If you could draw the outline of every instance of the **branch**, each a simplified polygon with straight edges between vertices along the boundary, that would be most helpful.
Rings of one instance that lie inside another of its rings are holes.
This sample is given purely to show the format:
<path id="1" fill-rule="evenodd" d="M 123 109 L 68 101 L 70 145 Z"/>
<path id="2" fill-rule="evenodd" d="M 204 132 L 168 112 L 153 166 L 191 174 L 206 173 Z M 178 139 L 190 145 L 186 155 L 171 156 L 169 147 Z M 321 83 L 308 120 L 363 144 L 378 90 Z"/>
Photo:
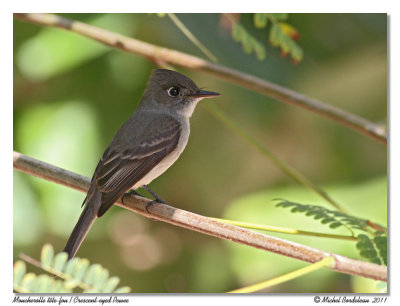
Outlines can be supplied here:
<path id="1" fill-rule="evenodd" d="M 205 60 L 185 53 L 170 49 L 164 48 L 131 38 L 106 30 L 66 18 L 51 14 L 29 14 L 15 13 L 14 17 L 21 20 L 40 25 L 65 29 L 86 37 L 93 39 L 106 45 L 145 57 L 153 61 L 160 61 L 197 70 L 211 74 L 219 78 L 246 88 L 263 94 L 279 101 L 301 107 L 337 122 L 386 145 L 387 139 L 385 127 L 373 122 L 367 120 L 357 115 L 342 110 L 330 105 L 267 81 L 245 73 L 220 65 Z"/>
<path id="2" fill-rule="evenodd" d="M 334 265 L 330 269 L 343 273 L 351 274 L 361 276 L 378 280 L 387 281 L 387 271 L 386 267 L 345 257 L 340 255 L 330 253 L 289 241 L 249 230 L 214 220 L 210 218 L 172 207 L 165 204 L 154 204 L 151 209 L 151 214 L 147 213 L 145 207 L 150 200 L 142 197 L 129 194 L 124 199 L 124 205 L 119 200 L 116 204 L 126 209 L 147 217 L 165 222 L 205 234 L 279 254 L 307 262 L 314 263 L 331 256 L 335 259 Z M 90 182 L 89 178 L 68 171 L 29 157 L 17 152 L 13 152 L 13 165 L 15 169 L 83 192 L 87 192 Z"/>

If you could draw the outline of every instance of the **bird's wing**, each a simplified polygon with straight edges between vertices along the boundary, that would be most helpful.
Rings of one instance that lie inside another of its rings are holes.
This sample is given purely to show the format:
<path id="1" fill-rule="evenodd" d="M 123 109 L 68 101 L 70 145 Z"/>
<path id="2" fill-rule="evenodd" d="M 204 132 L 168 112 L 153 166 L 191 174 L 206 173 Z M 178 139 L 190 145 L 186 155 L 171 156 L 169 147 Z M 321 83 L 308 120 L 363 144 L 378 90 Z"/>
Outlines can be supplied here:
<path id="1" fill-rule="evenodd" d="M 179 141 L 181 128 L 180 123 L 170 116 L 166 121 L 164 117 L 161 124 L 158 120 L 153 120 L 144 131 L 147 136 L 140 137 L 140 142 L 132 144 L 130 148 L 123 151 L 116 149 L 114 151 L 112 145 L 103 156 L 95 172 L 95 176 L 91 184 L 95 184 L 97 190 L 102 193 L 102 203 L 98 213 L 99 217 L 105 213 L 113 204 L 114 202 L 133 186 L 148 173 L 163 159 L 176 148 Z"/>

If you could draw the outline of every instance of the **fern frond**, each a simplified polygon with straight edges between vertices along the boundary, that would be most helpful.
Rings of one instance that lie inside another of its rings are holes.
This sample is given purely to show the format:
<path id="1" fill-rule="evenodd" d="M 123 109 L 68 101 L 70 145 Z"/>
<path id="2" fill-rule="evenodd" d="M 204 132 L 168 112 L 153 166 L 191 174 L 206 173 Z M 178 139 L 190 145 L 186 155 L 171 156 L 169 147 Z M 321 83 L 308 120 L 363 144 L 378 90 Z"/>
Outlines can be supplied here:
<path id="1" fill-rule="evenodd" d="M 257 59 L 261 61 L 265 59 L 266 57 L 266 50 L 264 46 L 244 28 L 239 22 L 234 22 L 233 20 L 232 32 L 232 36 L 234 40 L 241 43 L 244 51 L 245 53 L 250 54 L 253 52 L 256 54 Z"/>
<path id="2" fill-rule="evenodd" d="M 358 243 L 357 241 L 356 248 L 358 249 L 360 256 L 373 263 L 381 265 L 387 265 L 387 237 L 386 228 L 381 225 L 373 223 L 368 220 L 349 215 L 338 211 L 334 211 L 320 206 L 296 203 L 283 200 L 280 200 L 280 202 L 276 204 L 277 207 L 290 208 L 292 213 L 303 213 L 307 216 L 319 221 L 323 224 L 329 225 L 330 228 L 337 228 L 344 225 L 347 228 L 362 231 L 357 237 Z"/>
<path id="3" fill-rule="evenodd" d="M 322 206 L 303 204 L 287 201 L 283 200 L 276 204 L 276 207 L 291 208 L 291 212 L 296 213 L 304 213 L 307 217 L 312 217 L 316 220 L 319 220 L 323 224 L 329 225 L 330 228 L 337 228 L 342 226 L 367 232 L 368 228 L 367 220 L 356 217 L 337 211 L 328 209 Z"/>
<path id="4" fill-rule="evenodd" d="M 303 57 L 303 51 L 299 45 L 295 41 L 299 39 L 300 36 L 298 31 L 291 25 L 284 21 L 288 19 L 288 14 L 284 13 L 255 13 L 253 17 L 254 26 L 259 29 L 266 28 L 268 24 L 271 24 L 269 34 L 269 40 L 270 44 L 274 47 L 279 47 L 281 50 L 281 55 L 284 57 L 290 54 L 291 57 L 294 63 L 297 63 L 301 61 Z"/>
<path id="5" fill-rule="evenodd" d="M 383 265 L 381 264 L 387 265 L 387 234 L 382 234 L 378 235 L 371 239 L 371 238 L 364 234 L 361 234 L 357 236 L 358 240 L 356 247 L 359 251 L 360 256 L 367 259 L 369 261 L 376 264 Z"/>

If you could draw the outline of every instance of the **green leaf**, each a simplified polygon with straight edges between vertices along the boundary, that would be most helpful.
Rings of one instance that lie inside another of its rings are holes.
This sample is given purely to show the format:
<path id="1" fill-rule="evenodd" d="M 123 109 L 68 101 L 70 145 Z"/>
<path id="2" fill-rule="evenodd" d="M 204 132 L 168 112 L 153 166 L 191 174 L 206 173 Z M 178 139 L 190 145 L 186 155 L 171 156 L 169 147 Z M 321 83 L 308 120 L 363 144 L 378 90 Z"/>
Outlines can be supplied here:
<path id="1" fill-rule="evenodd" d="M 78 282 L 73 279 L 67 279 L 66 281 L 65 279 L 64 286 L 67 288 L 72 290 L 73 289 L 77 287 L 78 287 L 79 283 L 80 282 Z"/>
<path id="2" fill-rule="evenodd" d="M 303 50 L 299 47 L 297 43 L 295 43 L 292 39 L 291 48 L 291 52 L 290 50 L 291 55 L 294 60 L 301 61 L 303 57 Z"/>
<path id="3" fill-rule="evenodd" d="M 273 23 L 272 28 L 271 26 L 269 40 L 271 45 L 275 47 L 278 47 L 280 44 L 281 37 L 282 35 L 281 30 L 278 23 Z"/>
<path id="4" fill-rule="evenodd" d="M 82 279 L 89 265 L 89 260 L 85 259 L 79 259 L 78 263 L 76 265 L 75 269 L 72 274 L 74 280 L 79 281 Z"/>
<path id="5" fill-rule="evenodd" d="M 97 264 L 94 264 L 90 266 L 83 281 L 84 281 L 84 283 L 89 285 L 93 285 L 97 277 L 99 277 L 100 273 L 101 273 L 102 269 L 101 265 Z"/>
<path id="6" fill-rule="evenodd" d="M 239 24 L 235 22 L 233 25 L 232 32 L 232 37 L 234 41 L 239 42 L 242 40 L 242 28 Z"/>
<path id="7" fill-rule="evenodd" d="M 370 262 L 378 265 L 382 265 L 382 261 L 377 257 L 374 257 L 374 258 L 369 259 Z"/>
<path id="8" fill-rule="evenodd" d="M 72 275 L 76 269 L 77 266 L 80 260 L 80 258 L 76 257 L 71 259 L 70 259 L 65 266 L 65 270 L 63 272 L 68 275 Z"/>
<path id="9" fill-rule="evenodd" d="M 248 54 L 252 53 L 253 49 L 253 41 L 251 36 L 249 35 L 247 35 L 248 33 L 243 31 L 242 40 L 242 44 L 244 52 Z M 245 36 L 244 33 L 246 33 L 246 34 Z"/>
<path id="10" fill-rule="evenodd" d="M 298 32 L 293 27 L 286 23 L 273 22 L 273 24 L 270 30 L 270 34 L 269 39 L 271 45 L 275 47 L 280 47 L 283 55 L 291 54 L 292 59 L 296 62 L 301 61 L 303 56 L 303 52 L 299 45 L 294 41 L 293 37 L 298 37 Z"/>
<path id="11" fill-rule="evenodd" d="M 39 275 L 36 280 L 33 290 L 34 293 L 47 293 L 49 289 L 51 280 L 49 276 L 47 275 Z"/>
<path id="12" fill-rule="evenodd" d="M 386 252 L 387 252 L 387 236 L 383 236 L 377 236 L 374 238 L 374 242 L 375 244 L 381 251 Z"/>
<path id="13" fill-rule="evenodd" d="M 42 249 L 41 254 L 41 261 L 42 265 L 46 266 L 50 266 L 52 262 L 54 255 L 54 248 L 49 244 L 45 244 Z"/>
<path id="14" fill-rule="evenodd" d="M 265 47 L 256 40 L 253 41 L 254 50 L 258 60 L 261 61 L 265 59 L 266 57 L 266 51 Z"/>
<path id="15" fill-rule="evenodd" d="M 333 229 L 337 228 L 343 225 L 341 222 L 334 222 L 330 224 L 329 227 Z"/>
<path id="16" fill-rule="evenodd" d="M 118 277 L 114 276 L 114 277 L 109 278 L 105 283 L 101 291 L 105 293 L 112 293 L 114 291 L 120 280 Z"/>
<path id="17" fill-rule="evenodd" d="M 55 280 L 50 289 L 49 293 L 58 293 L 63 291 L 64 287 L 63 282 L 60 280 Z"/>
<path id="18" fill-rule="evenodd" d="M 107 269 L 103 268 L 102 268 L 100 272 L 97 276 L 93 284 L 94 287 L 99 291 L 101 291 L 102 287 L 106 284 L 105 283 L 109 276 L 109 272 Z"/>
<path id="19" fill-rule="evenodd" d="M 308 208 L 305 206 L 296 206 L 290 211 L 295 212 L 306 212 Z"/>
<path id="20" fill-rule="evenodd" d="M 387 265 L 387 236 L 385 235 L 380 235 L 373 238 L 374 243 L 378 250 L 379 254 L 379 256 L 382 260 L 385 265 Z"/>
<path id="21" fill-rule="evenodd" d="M 265 13 L 255 13 L 254 16 L 254 26 L 257 28 L 265 28 L 267 26 L 268 20 L 268 15 Z"/>
<path id="22" fill-rule="evenodd" d="M 357 242 L 356 247 L 359 251 L 360 256 L 367 259 L 369 261 L 377 264 L 382 265 L 382 260 L 378 257 L 378 253 L 379 251 L 375 246 L 373 242 L 367 235 L 363 234 L 359 234 L 357 238 L 358 238 L 359 241 Z"/>
<path id="23" fill-rule="evenodd" d="M 64 252 L 60 252 L 62 253 L 57 254 L 54 258 L 52 265 L 54 270 L 59 271 L 57 272 L 62 272 L 64 268 L 68 258 L 68 254 Z"/>
<path id="24" fill-rule="evenodd" d="M 367 249 L 365 250 L 361 250 L 360 253 L 361 256 L 368 259 L 373 259 L 377 257 L 377 252 L 373 249 Z"/>
<path id="25" fill-rule="evenodd" d="M 282 52 L 287 53 L 285 54 L 289 53 L 290 50 L 291 52 L 291 45 L 292 41 L 291 38 L 286 35 L 285 36 L 281 30 L 281 34 L 282 34 L 280 38 L 280 45 Z"/>
<path id="26" fill-rule="evenodd" d="M 372 247 L 372 243 L 370 241 L 369 237 L 367 235 L 363 234 L 359 234 L 358 237 L 359 242 L 358 242 L 356 246 L 358 249 L 369 248 L 367 247 Z"/>
<path id="27" fill-rule="evenodd" d="M 336 219 L 332 217 L 326 217 L 325 219 L 324 217 L 321 221 L 322 224 L 326 224 L 331 223 L 334 221 L 336 221 Z"/>
<path id="28" fill-rule="evenodd" d="M 294 40 L 299 38 L 299 34 L 297 30 L 294 27 L 287 23 L 281 22 L 279 24 L 283 33 L 289 37 Z"/>
<path id="29" fill-rule="evenodd" d="M 321 212 L 317 213 L 319 212 L 314 212 L 313 215 L 314 213 L 314 218 L 312 219 L 318 220 L 324 218 L 325 215 Z"/>
<path id="30" fill-rule="evenodd" d="M 24 276 L 26 272 L 26 266 L 25 262 L 21 261 L 18 261 L 14 263 L 13 272 L 13 283 L 19 285 L 21 284 Z"/>
<path id="31" fill-rule="evenodd" d="M 83 276 L 89 263 L 90 262 L 86 259 L 82 259 L 75 257 L 68 261 L 65 267 L 64 275 L 65 274 L 69 276 L 64 285 L 68 288 L 74 288 L 79 285 L 78 284 Z"/>
<path id="32" fill-rule="evenodd" d="M 282 207 L 284 208 L 289 207 L 294 205 L 295 204 L 287 201 L 281 200 L 281 202 L 278 202 L 276 205 L 276 207 Z"/>
<path id="33" fill-rule="evenodd" d="M 22 281 L 22 285 L 21 286 L 28 292 L 32 292 L 33 289 L 36 281 L 37 276 L 33 273 L 27 273 L 24 277 Z"/>
<path id="34" fill-rule="evenodd" d="M 131 289 L 129 288 L 131 287 L 125 286 L 123 287 L 121 287 L 114 291 L 114 293 L 129 293 Z"/>

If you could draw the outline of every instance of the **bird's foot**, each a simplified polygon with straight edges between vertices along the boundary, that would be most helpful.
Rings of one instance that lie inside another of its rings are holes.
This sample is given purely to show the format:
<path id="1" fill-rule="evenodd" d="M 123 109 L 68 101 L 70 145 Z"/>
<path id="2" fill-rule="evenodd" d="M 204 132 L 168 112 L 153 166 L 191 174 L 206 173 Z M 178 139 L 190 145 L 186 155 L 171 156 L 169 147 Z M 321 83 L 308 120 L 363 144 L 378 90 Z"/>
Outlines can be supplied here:
<path id="1" fill-rule="evenodd" d="M 150 213 L 149 210 L 150 206 L 152 206 L 154 204 L 158 203 L 162 204 L 166 204 L 161 198 L 146 185 L 141 186 L 152 195 L 155 199 L 156 200 L 150 201 L 147 203 L 145 208 L 148 213 Z"/>
<path id="2" fill-rule="evenodd" d="M 135 190 L 132 189 L 130 190 L 123 195 L 121 199 L 122 203 L 125 204 L 124 201 L 124 197 L 127 195 L 131 195 L 142 196 Z"/>
<path id="3" fill-rule="evenodd" d="M 160 199 L 155 199 L 157 200 L 150 201 L 146 204 L 145 208 L 148 213 L 150 213 L 149 209 L 152 205 L 157 203 L 162 204 L 167 204 L 164 201 Z"/>

